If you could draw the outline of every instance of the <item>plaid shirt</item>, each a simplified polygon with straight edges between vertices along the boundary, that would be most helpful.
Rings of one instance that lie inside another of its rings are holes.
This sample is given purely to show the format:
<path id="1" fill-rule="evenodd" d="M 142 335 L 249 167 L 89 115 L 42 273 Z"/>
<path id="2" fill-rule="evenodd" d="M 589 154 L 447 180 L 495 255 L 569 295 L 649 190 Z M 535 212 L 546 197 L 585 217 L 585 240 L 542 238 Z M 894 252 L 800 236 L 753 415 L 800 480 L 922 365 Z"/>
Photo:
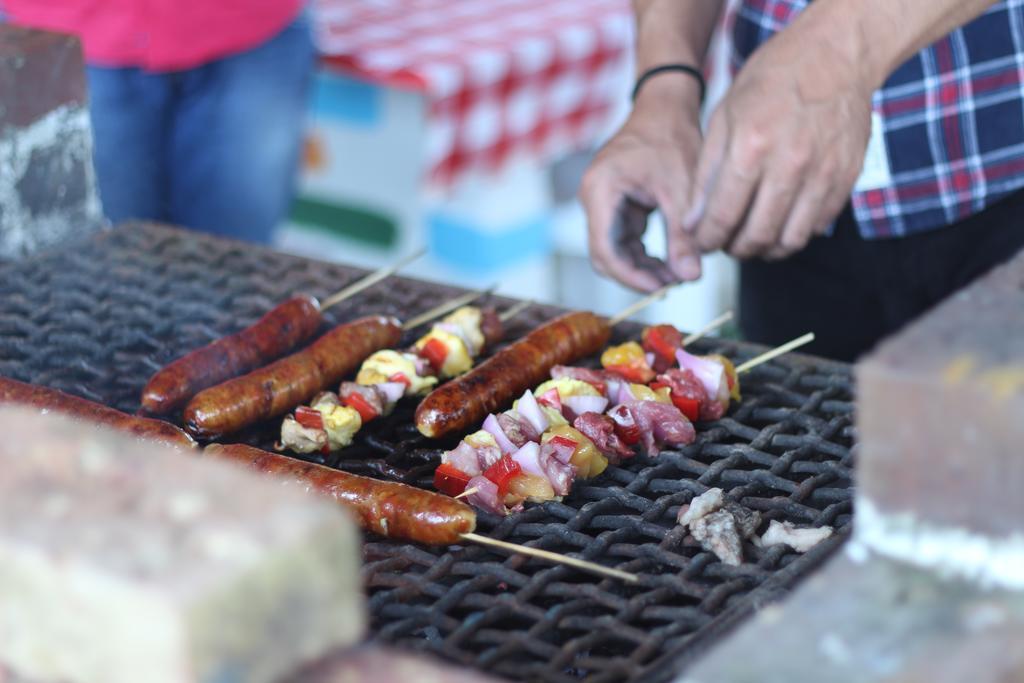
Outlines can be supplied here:
<path id="1" fill-rule="evenodd" d="M 879 238 L 916 233 L 948 225 L 978 212 L 1001 197 L 1024 186 L 1024 0 L 1004 0 L 992 6 L 986 13 L 925 49 L 899 67 L 873 96 L 873 134 L 865 165 L 865 172 L 851 196 L 852 206 L 863 238 Z M 742 0 L 735 18 L 733 67 L 737 68 L 761 44 L 790 23 L 809 0 Z"/>

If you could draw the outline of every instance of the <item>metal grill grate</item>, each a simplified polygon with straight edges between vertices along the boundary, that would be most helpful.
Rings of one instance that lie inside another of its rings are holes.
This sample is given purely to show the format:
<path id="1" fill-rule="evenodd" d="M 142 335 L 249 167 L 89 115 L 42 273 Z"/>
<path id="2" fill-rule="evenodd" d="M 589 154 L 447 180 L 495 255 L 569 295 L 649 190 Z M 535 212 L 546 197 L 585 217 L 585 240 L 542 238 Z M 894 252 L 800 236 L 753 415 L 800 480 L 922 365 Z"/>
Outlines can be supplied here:
<path id="1" fill-rule="evenodd" d="M 641 583 L 629 586 L 519 557 L 508 557 L 477 546 L 438 549 L 367 538 L 364 577 L 371 604 L 373 639 L 426 651 L 516 680 L 597 682 L 667 680 L 728 626 L 788 588 L 843 541 L 852 519 L 852 393 L 849 367 L 792 355 L 758 368 L 743 379 L 744 400 L 726 419 L 702 427 L 695 445 L 651 459 L 638 458 L 589 482 L 578 482 L 566 500 L 533 506 L 505 520 L 481 514 L 480 533 L 579 556 L 638 573 Z M 151 225 L 130 225 L 28 261 L 0 264 L 0 374 L 53 387 L 133 412 L 142 386 L 154 370 L 185 352 L 250 323 L 275 304 L 297 291 L 326 296 L 363 273 L 358 269 L 313 262 L 246 245 Z M 779 547 L 761 550 L 747 543 L 745 565 L 730 568 L 686 538 L 674 522 L 678 507 L 713 485 L 725 489 L 731 498 L 771 519 L 835 527 L 843 532 L 804 557 Z M 368 427 L 353 447 L 328 459 L 330 466 L 428 487 L 443 444 L 428 442 L 412 428 L 412 405 Z M 367 313 L 413 314 L 458 293 L 459 289 L 399 277 L 328 313 L 332 323 Z M 557 309 L 535 306 L 509 325 L 511 339 L 555 314 Z M 696 346 L 743 360 L 759 350 L 749 345 L 708 341 Z M 234 439 L 269 447 L 275 425 L 268 425 Z M 626 324 L 617 328 L 617 339 L 636 338 L 640 327 Z"/>

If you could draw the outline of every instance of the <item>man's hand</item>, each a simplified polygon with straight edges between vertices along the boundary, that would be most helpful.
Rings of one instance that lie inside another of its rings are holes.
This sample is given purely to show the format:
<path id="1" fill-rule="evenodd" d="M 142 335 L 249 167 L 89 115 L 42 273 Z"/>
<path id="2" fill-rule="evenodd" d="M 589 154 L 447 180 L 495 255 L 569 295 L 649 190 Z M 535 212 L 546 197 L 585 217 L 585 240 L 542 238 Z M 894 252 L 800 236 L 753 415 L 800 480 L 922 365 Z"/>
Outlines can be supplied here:
<path id="1" fill-rule="evenodd" d="M 739 258 L 782 258 L 803 248 L 813 235 L 822 233 L 846 203 L 862 166 L 871 126 L 871 98 L 873 86 L 858 62 L 828 42 L 826 32 L 801 31 L 796 24 L 765 43 L 745 65 L 710 120 L 684 225 L 703 251 L 724 250 Z"/>
<path id="2" fill-rule="evenodd" d="M 651 291 L 669 282 L 697 279 L 700 275 L 699 249 L 681 225 L 700 150 L 700 86 L 694 78 L 684 73 L 662 73 L 646 81 L 637 96 L 634 109 L 625 125 L 598 154 L 582 182 L 580 197 L 587 214 L 591 260 L 597 270 L 634 289 Z M 722 0 L 683 2 L 676 0 L 633 0 L 637 30 L 636 70 L 638 75 L 653 67 L 671 63 L 702 64 L 714 26 L 721 11 Z M 652 210 L 659 208 L 667 228 L 668 257 L 665 262 L 647 255 L 641 242 Z"/>
<path id="3" fill-rule="evenodd" d="M 634 289 L 652 291 L 669 282 L 698 279 L 701 271 L 699 253 L 691 237 L 682 230 L 682 220 L 701 145 L 701 137 L 697 115 L 699 93 L 696 83 L 683 74 L 663 74 L 646 84 L 633 113 L 622 128 L 597 155 L 583 179 L 579 195 L 587 214 L 591 260 L 598 271 Z M 667 263 L 646 254 L 641 240 L 646 230 L 649 213 L 659 208 L 666 224 L 668 251 Z"/>

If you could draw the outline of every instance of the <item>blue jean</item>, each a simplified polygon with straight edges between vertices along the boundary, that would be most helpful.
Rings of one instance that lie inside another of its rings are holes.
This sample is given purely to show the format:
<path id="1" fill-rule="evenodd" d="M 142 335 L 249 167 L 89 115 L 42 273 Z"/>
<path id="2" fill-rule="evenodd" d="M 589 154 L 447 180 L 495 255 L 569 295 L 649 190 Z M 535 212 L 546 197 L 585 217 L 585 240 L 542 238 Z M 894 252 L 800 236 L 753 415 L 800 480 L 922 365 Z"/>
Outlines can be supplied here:
<path id="1" fill-rule="evenodd" d="M 267 42 L 252 49 L 184 71 L 156 73 L 133 68 L 106 68 L 91 66 L 87 70 L 95 148 L 94 158 L 105 215 L 114 223 L 130 219 L 158 220 L 248 241 L 269 242 L 275 227 L 286 217 L 294 190 L 309 84 L 315 59 L 308 18 L 304 15 Z"/>

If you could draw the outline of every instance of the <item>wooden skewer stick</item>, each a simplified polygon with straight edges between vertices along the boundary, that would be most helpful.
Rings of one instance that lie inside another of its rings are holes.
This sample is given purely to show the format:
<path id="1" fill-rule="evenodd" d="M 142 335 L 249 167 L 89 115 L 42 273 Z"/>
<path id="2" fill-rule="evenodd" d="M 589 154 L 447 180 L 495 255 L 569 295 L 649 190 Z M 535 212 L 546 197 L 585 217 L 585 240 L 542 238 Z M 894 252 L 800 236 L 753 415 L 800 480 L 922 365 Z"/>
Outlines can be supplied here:
<path id="1" fill-rule="evenodd" d="M 683 345 L 686 346 L 696 341 L 712 331 L 720 327 L 733 318 L 733 311 L 729 310 L 707 324 L 696 332 L 692 333 L 683 339 Z"/>
<path id="2" fill-rule="evenodd" d="M 506 322 L 516 316 L 534 303 L 532 300 L 525 300 L 518 303 L 501 314 L 499 317 L 502 322 Z"/>
<path id="3" fill-rule="evenodd" d="M 389 277 L 405 266 L 423 256 L 427 252 L 426 248 L 425 247 L 389 266 L 382 268 L 335 293 L 324 300 L 321 305 L 321 310 L 325 310 Z"/>
<path id="4" fill-rule="evenodd" d="M 597 564 L 565 555 L 527 546 L 520 545 L 486 537 L 473 533 L 461 534 L 462 539 L 484 545 L 493 546 L 514 552 L 527 555 L 570 566 L 586 571 L 622 580 L 631 583 L 638 583 L 639 577 L 635 574 Z"/>
<path id="5" fill-rule="evenodd" d="M 792 350 L 809 343 L 814 340 L 815 336 L 813 331 L 791 341 L 781 345 L 741 364 L 736 369 L 737 374 L 744 373 L 761 364 L 769 361 Z"/>
<path id="6" fill-rule="evenodd" d="M 403 330 L 408 331 L 436 318 L 444 315 L 460 307 L 468 304 L 480 297 L 492 293 L 496 286 L 491 286 L 489 289 L 469 292 L 454 298 L 410 319 L 403 324 Z"/>
<path id="7" fill-rule="evenodd" d="M 454 495 L 454 499 L 458 499 L 469 496 L 479 491 L 479 487 L 474 486 L 466 489 L 461 493 L 455 496 Z"/>
<path id="8" fill-rule="evenodd" d="M 680 283 L 670 283 L 657 290 L 628 306 L 615 316 L 609 319 L 609 325 L 614 326 L 650 305 L 662 299 L 667 295 L 668 291 Z"/>

